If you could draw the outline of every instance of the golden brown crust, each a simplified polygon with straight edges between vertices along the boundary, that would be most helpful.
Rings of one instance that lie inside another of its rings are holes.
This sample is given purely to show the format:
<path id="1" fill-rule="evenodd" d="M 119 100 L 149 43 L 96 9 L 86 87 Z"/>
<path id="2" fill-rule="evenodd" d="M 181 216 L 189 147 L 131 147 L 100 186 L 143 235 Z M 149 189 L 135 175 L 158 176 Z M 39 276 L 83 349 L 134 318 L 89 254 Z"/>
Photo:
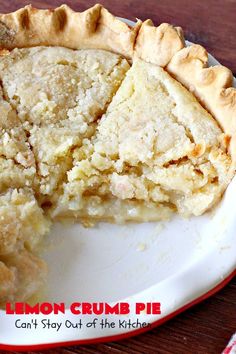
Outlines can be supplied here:
<path id="1" fill-rule="evenodd" d="M 153 26 L 152 20 L 148 20 L 143 23 L 139 20 L 132 28 L 115 17 L 99 4 L 83 12 L 75 12 L 65 4 L 54 10 L 40 10 L 29 6 L 9 14 L 0 14 L 0 47 L 7 49 L 12 49 L 16 47 L 28 47 L 41 45 L 56 46 L 62 46 L 75 49 L 94 48 L 108 50 L 120 54 L 129 59 L 136 56 L 148 62 L 164 67 L 179 81 L 195 94 L 203 105 L 208 109 L 217 120 L 228 137 L 231 136 L 230 151 L 236 161 L 236 90 L 232 88 L 233 78 L 230 70 L 222 66 L 207 67 L 208 56 L 206 50 L 197 44 L 184 49 L 184 40 L 181 29 L 165 23 L 157 27 Z"/>
<path id="2" fill-rule="evenodd" d="M 146 20 L 142 25 L 140 29 L 136 40 L 135 47 L 135 54 L 140 58 L 148 62 L 164 67 L 169 63 L 174 54 L 184 47 L 184 41 L 181 28 L 176 28 L 166 23 L 161 24 L 157 27 L 154 26 L 151 20 Z"/>
<path id="3" fill-rule="evenodd" d="M 72 10 L 67 5 L 63 5 L 53 10 L 43 10 L 35 9 L 30 5 L 15 12 L 7 14 L 0 14 L 0 46 L 7 49 L 27 47 L 42 45 L 59 46 L 63 46 L 74 49 L 94 48 L 108 50 L 122 55 L 128 58 L 132 58 L 134 54 L 143 59 L 154 63 L 161 66 L 167 65 L 174 53 L 184 47 L 184 41 L 180 29 L 167 24 L 162 24 L 158 27 L 154 27 L 151 21 L 147 20 L 143 24 L 139 19 L 133 28 L 118 19 L 102 6 L 98 4 L 81 13 Z"/>
<path id="4" fill-rule="evenodd" d="M 126 24 L 116 18 L 100 5 L 97 4 L 91 8 L 81 13 L 75 12 L 66 5 L 62 5 L 54 10 L 42 10 L 36 9 L 29 5 L 13 13 L 0 15 L 0 46 L 8 49 L 37 46 L 42 45 L 59 46 L 63 46 L 74 49 L 93 48 L 108 50 L 121 54 L 128 58 L 132 58 L 135 39 L 142 21 L 138 21 L 135 27 L 131 28 Z"/>
<path id="5" fill-rule="evenodd" d="M 231 136 L 230 145 L 230 151 L 234 161 L 236 161 L 236 89 L 232 87 L 233 83 L 233 75 L 229 69 L 221 65 L 210 67 L 208 67 L 208 55 L 205 49 L 199 45 L 192 45 L 181 50 L 174 55 L 167 67 L 168 72 L 172 74 L 175 78 L 187 87 L 200 101 L 216 119 L 227 136 Z"/>

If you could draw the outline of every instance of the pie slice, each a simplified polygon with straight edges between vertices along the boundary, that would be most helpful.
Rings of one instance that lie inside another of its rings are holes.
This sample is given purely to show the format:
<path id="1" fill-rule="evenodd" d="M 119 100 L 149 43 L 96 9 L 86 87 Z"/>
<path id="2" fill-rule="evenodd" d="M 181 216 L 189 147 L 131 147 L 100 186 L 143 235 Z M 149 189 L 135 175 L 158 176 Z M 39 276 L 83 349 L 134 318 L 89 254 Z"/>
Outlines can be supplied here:
<path id="1" fill-rule="evenodd" d="M 13 300 L 14 298 L 25 299 L 29 297 L 39 286 L 45 278 L 46 272 L 46 266 L 42 260 L 27 251 L 34 252 L 43 237 L 49 230 L 50 221 L 46 218 L 35 197 L 32 187 L 35 179 L 36 169 L 34 156 L 27 141 L 27 137 L 15 110 L 11 106 L 3 97 L 3 92 L 0 90 L 0 201 L 0 303 L 6 300 Z"/>
<path id="2" fill-rule="evenodd" d="M 127 61 L 118 55 L 98 50 L 86 50 L 74 51 L 68 48 L 37 47 L 28 49 L 16 49 L 3 56 L 0 62 L 0 76 L 5 96 L 10 103 L 16 110 L 28 137 L 28 141 L 32 149 L 36 162 L 37 171 L 36 176 L 36 185 L 37 195 L 41 203 L 50 204 L 60 186 L 65 179 L 66 173 L 72 166 L 72 157 L 71 151 L 76 147 L 80 146 L 84 137 L 89 138 L 93 133 L 95 128 L 94 124 L 102 115 L 120 84 L 129 66 Z"/>
<path id="3" fill-rule="evenodd" d="M 77 13 L 64 5 L 54 10 L 39 10 L 28 6 L 13 13 L 0 15 L 0 255 L 0 306 L 7 301 L 26 301 L 46 280 L 46 265 L 37 256 L 37 249 L 44 235 L 49 232 L 51 222 L 56 219 L 71 218 L 88 225 L 100 220 L 115 222 L 135 221 L 140 222 L 168 219 L 174 211 L 184 216 L 200 215 L 214 206 L 220 199 L 235 172 L 236 154 L 236 90 L 232 86 L 233 77 L 230 71 L 222 66 L 208 67 L 206 50 L 197 44 L 186 49 L 182 29 L 165 24 L 155 27 L 149 19 L 143 23 L 139 19 L 133 28 L 116 18 L 99 4 L 81 13 Z"/>
<path id="4" fill-rule="evenodd" d="M 0 62 L 0 75 L 2 83 L 2 129 L 0 143 L 0 157 L 1 175 L 0 183 L 2 194 L 0 194 L 0 261 L 7 263 L 9 257 L 14 258 L 16 254 L 25 248 L 34 251 L 41 239 L 49 230 L 49 222 L 40 206 L 48 207 L 55 200 L 66 177 L 66 172 L 72 167 L 72 152 L 75 147 L 81 146 L 83 137 L 89 138 L 95 130 L 95 122 L 102 115 L 120 84 L 129 66 L 127 61 L 118 55 L 98 50 L 85 50 L 75 51 L 65 48 L 54 48 L 38 47 L 30 49 L 16 49 L 11 52 L 4 52 Z M 35 277 L 34 284 L 30 288 L 32 293 L 40 285 L 42 262 L 34 257 L 30 260 L 34 263 L 40 277 Z M 10 286 L 14 286 L 16 296 L 22 299 L 26 297 L 23 288 L 19 288 L 20 282 L 11 281 Z M 21 275 L 20 263 L 14 266 Z M 7 275 L 11 274 L 7 268 Z"/>
<path id="5" fill-rule="evenodd" d="M 222 131 L 215 120 L 198 102 L 194 96 L 175 80 L 161 67 L 136 59 L 122 84 L 107 110 L 99 122 L 96 133 L 91 140 L 85 139 L 82 147 L 74 151 L 73 167 L 68 173 L 68 182 L 64 184 L 64 191 L 53 211 L 53 216 L 63 217 L 68 216 L 83 218 L 106 219 L 117 222 L 130 220 L 141 221 L 148 221 L 168 218 L 172 211 L 178 211 L 182 216 L 200 215 L 214 205 L 219 199 L 232 177 L 231 159 L 222 143 L 223 137 Z"/>
<path id="6" fill-rule="evenodd" d="M 16 112 L 6 100 L 4 100 L 2 92 L 0 92 L 0 181 L 0 257 L 4 254 L 11 253 L 19 249 L 26 243 L 32 250 L 49 228 L 49 221 L 45 219 L 43 211 L 34 196 L 33 188 L 36 172 L 36 168 L 34 156 L 27 141 L 27 137 Z"/>

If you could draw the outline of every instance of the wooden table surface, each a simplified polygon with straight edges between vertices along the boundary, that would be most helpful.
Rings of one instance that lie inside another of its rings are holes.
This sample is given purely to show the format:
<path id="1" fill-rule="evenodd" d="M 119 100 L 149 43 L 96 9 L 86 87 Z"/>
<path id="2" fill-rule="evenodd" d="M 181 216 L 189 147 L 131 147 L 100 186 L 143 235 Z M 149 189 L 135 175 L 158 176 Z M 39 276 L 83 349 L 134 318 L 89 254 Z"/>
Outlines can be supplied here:
<path id="1" fill-rule="evenodd" d="M 220 354 L 231 336 L 236 329 L 236 279 L 234 279 L 222 290 L 214 296 L 157 328 L 140 336 L 117 342 L 85 346 L 71 347 L 44 351 L 45 354 L 59 353 L 63 354 L 78 353 L 105 353 L 120 354 L 127 353 L 194 354 Z M 236 74 L 236 0 L 194 0 L 148 0 L 144 1 L 134 0 L 109 0 L 99 1 L 116 15 L 134 20 L 136 17 L 142 19 L 151 18 L 155 24 L 166 22 L 181 26 L 185 32 L 185 37 L 190 40 L 203 45 L 223 64 L 227 66 Z M 9 12 L 28 4 L 30 0 L 16 0 L 10 1 L 0 0 L 0 12 Z M 89 0 L 65 0 L 66 3 L 76 10 L 83 10 L 96 3 Z M 64 1 L 58 0 L 32 0 L 31 4 L 36 7 L 45 8 L 59 6 Z"/>

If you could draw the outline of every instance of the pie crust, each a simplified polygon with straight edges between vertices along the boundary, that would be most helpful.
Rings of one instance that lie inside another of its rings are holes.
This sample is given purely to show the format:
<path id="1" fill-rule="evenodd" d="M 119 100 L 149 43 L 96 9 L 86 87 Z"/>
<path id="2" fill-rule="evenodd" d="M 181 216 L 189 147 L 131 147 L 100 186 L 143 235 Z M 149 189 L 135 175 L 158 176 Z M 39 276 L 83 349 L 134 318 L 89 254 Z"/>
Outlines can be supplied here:
<path id="1" fill-rule="evenodd" d="M 155 27 L 150 19 L 142 23 L 139 19 L 135 26 L 131 28 L 126 24 L 115 17 L 99 3 L 81 13 L 74 11 L 65 4 L 53 10 L 39 10 L 29 5 L 12 13 L 6 14 L 0 14 L 0 47 L 5 49 L 22 48 L 36 46 L 60 46 L 75 49 L 93 48 L 111 51 L 130 59 L 136 56 L 146 61 L 163 67 L 196 95 L 201 102 L 215 118 L 232 141 L 231 155 L 235 161 L 235 141 L 236 90 L 233 86 L 233 75 L 229 69 L 221 65 L 208 68 L 208 56 L 206 51 L 201 45 L 195 45 L 185 48 L 185 44 L 182 29 L 165 23 Z"/>
<path id="2" fill-rule="evenodd" d="M 65 5 L 53 10 L 41 10 L 28 6 L 13 13 L 0 15 L 0 75 L 2 83 L 0 94 L 0 164 L 1 168 L 0 185 L 0 305 L 7 301 L 26 300 L 41 286 L 46 276 L 46 265 L 37 255 L 37 248 L 44 234 L 49 231 L 51 220 L 68 217 L 77 218 L 87 224 L 95 220 L 106 220 L 114 222 L 158 220 L 169 217 L 175 207 L 183 216 L 201 215 L 219 200 L 234 174 L 236 158 L 236 89 L 232 87 L 233 77 L 230 70 L 220 65 L 209 68 L 207 51 L 199 45 L 186 46 L 181 28 L 164 23 L 155 28 L 151 20 L 139 21 L 132 28 L 115 17 L 99 4 L 81 13 L 75 12 Z M 68 103 L 71 98 L 76 104 Z"/>

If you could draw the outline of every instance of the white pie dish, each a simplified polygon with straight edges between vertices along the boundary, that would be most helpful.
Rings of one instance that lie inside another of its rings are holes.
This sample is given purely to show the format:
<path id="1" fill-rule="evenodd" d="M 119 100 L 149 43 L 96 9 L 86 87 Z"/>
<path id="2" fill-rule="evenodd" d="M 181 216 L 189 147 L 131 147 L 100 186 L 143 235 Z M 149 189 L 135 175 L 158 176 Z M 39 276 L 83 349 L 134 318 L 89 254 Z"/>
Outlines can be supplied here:
<path id="1" fill-rule="evenodd" d="M 120 226 L 103 223 L 90 229 L 85 229 L 77 224 L 70 226 L 55 225 L 50 236 L 50 246 L 45 255 L 50 270 L 46 300 L 53 302 L 65 302 L 69 304 L 75 301 L 97 302 L 101 301 L 114 302 L 122 301 L 139 302 L 161 302 L 162 314 L 154 316 L 142 314 L 138 320 L 157 324 L 173 315 L 193 302 L 197 302 L 206 294 L 213 289 L 222 285 L 235 273 L 236 265 L 236 241 L 234 233 L 236 222 L 233 208 L 236 189 L 236 177 L 229 186 L 221 203 L 214 211 L 203 216 L 186 220 L 176 217 L 168 222 Z M 79 331 L 74 329 L 59 332 L 39 330 L 35 331 L 19 330 L 14 328 L 14 316 L 7 316 L 2 311 L 0 326 L 0 347 L 12 346 L 57 345 L 64 343 L 106 340 L 114 339 L 113 336 L 121 336 L 130 334 L 127 329 L 111 329 L 103 332 L 99 328 Z M 66 317 L 78 322 L 78 317 L 72 316 L 68 310 Z M 218 63 L 211 55 L 209 59 L 211 66 Z M 60 316 L 55 316 L 56 321 L 60 321 Z M 54 316 L 48 316 L 52 321 Z M 118 320 L 115 315 L 114 320 Z"/>

